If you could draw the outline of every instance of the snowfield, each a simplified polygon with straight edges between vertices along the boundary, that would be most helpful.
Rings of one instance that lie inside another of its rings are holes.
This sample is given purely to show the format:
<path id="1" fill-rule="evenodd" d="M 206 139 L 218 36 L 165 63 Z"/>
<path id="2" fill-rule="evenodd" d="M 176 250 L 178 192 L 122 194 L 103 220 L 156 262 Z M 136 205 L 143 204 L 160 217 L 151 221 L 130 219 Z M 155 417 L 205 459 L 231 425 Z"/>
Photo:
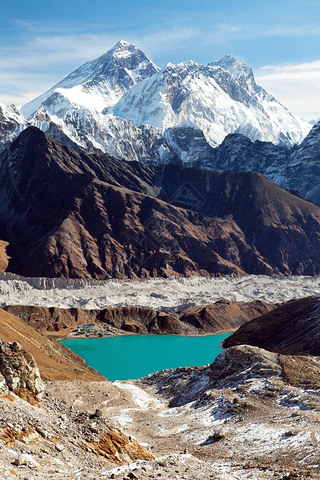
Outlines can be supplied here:
<path id="1" fill-rule="evenodd" d="M 283 277 L 255 276 L 210 278 L 196 277 L 189 278 L 153 279 L 146 281 L 117 280 L 93 281 L 38 278 L 23 278 L 8 273 L 0 275 L 0 306 L 11 305 L 37 305 L 47 307 L 55 306 L 63 308 L 102 309 L 111 306 L 146 306 L 161 310 L 179 310 L 185 307 L 212 303 L 222 298 L 234 301 L 241 301 L 260 300 L 272 303 L 283 302 L 295 298 L 300 298 L 313 295 L 320 295 L 320 277 L 307 277 L 299 276 Z"/>

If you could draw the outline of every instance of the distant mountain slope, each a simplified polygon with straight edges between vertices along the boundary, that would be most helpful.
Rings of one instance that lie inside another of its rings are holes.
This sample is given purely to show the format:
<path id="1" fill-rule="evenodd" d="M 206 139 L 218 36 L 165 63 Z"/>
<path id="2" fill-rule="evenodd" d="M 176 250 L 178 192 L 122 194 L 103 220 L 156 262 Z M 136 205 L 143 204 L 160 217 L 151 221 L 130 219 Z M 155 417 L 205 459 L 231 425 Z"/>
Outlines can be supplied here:
<path id="1" fill-rule="evenodd" d="M 5 310 L 18 317 L 26 323 L 42 333 L 49 335 L 56 333 L 60 336 L 67 336 L 70 330 L 83 323 L 91 323 L 106 324 L 115 332 L 130 332 L 142 334 L 150 333 L 157 334 L 199 335 L 209 333 L 231 332 L 246 322 L 271 310 L 275 307 L 262 301 L 238 302 L 232 302 L 225 300 L 220 300 L 213 304 L 197 307 L 193 307 L 170 313 L 140 306 L 116 307 L 111 307 L 100 310 L 88 310 L 76 308 L 64 309 L 55 307 L 49 308 L 34 306 L 5 306 Z"/>
<path id="2" fill-rule="evenodd" d="M 320 272 L 320 210 L 311 204 L 291 195 L 256 173 L 222 174 L 172 165 L 163 167 L 149 167 L 134 163 L 122 162 L 105 154 L 77 152 L 55 143 L 34 127 L 23 131 L 3 157 L 0 169 L 0 229 L 3 233 L 3 239 L 10 243 L 8 251 L 11 258 L 8 270 L 27 276 L 50 276 L 96 278 L 116 278 L 202 274 L 259 273 L 315 274 Z"/>
<path id="3" fill-rule="evenodd" d="M 269 142 L 252 141 L 247 137 L 238 134 L 228 135 L 219 147 L 210 150 L 201 158 L 189 161 L 192 165 L 216 171 L 230 171 L 239 172 L 256 170 L 266 176 L 279 185 L 289 190 L 297 192 L 301 197 L 320 205 L 320 188 L 319 184 L 320 176 L 320 121 L 313 128 L 301 144 L 290 149 L 284 146 L 275 145 Z"/>
<path id="4" fill-rule="evenodd" d="M 226 348 L 232 346 L 243 344 L 257 346 L 276 353 L 295 355 L 320 355 L 320 346 L 319 342 L 320 328 L 319 318 L 320 310 L 320 297 L 308 297 L 301 299 L 290 301 L 275 309 L 247 323 L 241 327 L 230 337 L 224 341 L 223 346 Z"/>

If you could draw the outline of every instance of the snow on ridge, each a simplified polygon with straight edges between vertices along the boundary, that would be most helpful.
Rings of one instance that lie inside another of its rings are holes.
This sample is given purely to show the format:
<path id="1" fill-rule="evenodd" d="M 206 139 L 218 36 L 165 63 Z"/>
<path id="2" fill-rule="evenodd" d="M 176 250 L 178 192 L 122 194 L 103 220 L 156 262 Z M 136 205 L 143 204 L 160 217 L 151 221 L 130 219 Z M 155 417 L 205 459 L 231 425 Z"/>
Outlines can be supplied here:
<path id="1" fill-rule="evenodd" d="M 272 303 L 284 302 L 294 298 L 301 298 L 313 295 L 320 295 L 320 277 L 305 277 L 301 276 L 283 277 L 256 276 L 209 278 L 202 277 L 162 279 L 158 278 L 146 281 L 118 280 L 94 281 L 36 278 L 25 279 L 11 274 L 0 274 L 0 305 L 36 305 L 49 307 L 95 309 L 100 309 L 112 306 L 144 306 L 166 311 L 183 309 L 187 306 L 210 304 L 223 298 L 233 301 L 243 301 L 260 300 Z"/>
<path id="2" fill-rule="evenodd" d="M 175 65 L 170 63 L 162 71 L 134 44 L 120 40 L 112 49 L 98 58 L 84 64 L 46 92 L 22 107 L 21 112 L 32 121 L 36 120 L 40 107 L 44 106 L 49 115 L 57 111 L 66 126 L 72 124 L 72 130 L 79 128 L 75 119 L 77 110 L 85 108 L 95 117 L 94 124 L 88 133 L 88 126 L 80 122 L 80 129 L 87 132 L 84 142 L 91 146 L 94 135 L 94 146 L 113 155 L 112 143 L 119 143 L 126 133 L 120 129 L 124 119 L 132 125 L 131 130 L 143 125 L 153 134 L 164 133 L 169 128 L 192 126 L 202 131 L 208 144 L 212 147 L 218 146 L 228 133 L 241 133 L 254 140 L 261 140 L 290 145 L 300 143 L 310 130 L 311 126 L 294 116 L 270 95 L 255 83 L 254 75 L 250 67 L 231 56 L 226 56 L 218 61 L 203 65 L 190 61 Z M 104 114 L 113 115 L 114 130 L 105 130 Z M 83 142 L 79 142 L 77 133 L 69 132 L 70 138 L 76 143 L 83 146 Z M 132 145 L 134 151 L 138 148 L 134 139 L 129 136 L 128 143 Z M 127 158 L 130 148 L 121 151 L 121 156 Z"/>
<path id="3" fill-rule="evenodd" d="M 214 147 L 221 143 L 228 133 L 241 133 L 254 140 L 271 141 L 276 144 L 292 145 L 301 142 L 310 130 L 311 126 L 293 115 L 255 82 L 254 76 L 251 69 L 247 65 L 238 63 L 233 59 L 232 68 L 223 61 L 221 66 L 219 62 L 203 65 L 192 62 L 186 62 L 175 65 L 170 63 L 165 69 L 131 87 L 116 104 L 113 110 L 117 116 L 130 120 L 135 125 L 147 124 L 164 132 L 168 128 L 189 125 L 195 125 L 202 130 L 209 144 Z"/>
<path id="4" fill-rule="evenodd" d="M 116 45 L 103 55 L 82 65 L 44 93 L 22 106 L 21 111 L 26 118 L 30 119 L 44 103 L 48 101 L 58 90 L 61 92 L 62 88 L 68 99 L 68 90 L 76 89 L 78 93 L 77 97 L 75 92 L 69 93 L 73 99 L 78 98 L 77 104 L 82 105 L 83 94 L 82 89 L 86 89 L 87 84 L 93 83 L 91 92 L 96 109 L 97 100 L 93 97 L 97 96 L 97 86 L 101 85 L 98 92 L 100 103 L 100 111 L 104 108 L 115 104 L 129 86 L 123 80 L 121 68 L 129 62 L 132 75 L 129 76 L 133 82 L 138 82 L 158 71 L 159 69 L 137 46 L 126 41 L 120 40 Z M 130 56 L 134 60 L 130 66 Z M 87 106 L 91 104 L 87 101 L 83 104 Z"/>

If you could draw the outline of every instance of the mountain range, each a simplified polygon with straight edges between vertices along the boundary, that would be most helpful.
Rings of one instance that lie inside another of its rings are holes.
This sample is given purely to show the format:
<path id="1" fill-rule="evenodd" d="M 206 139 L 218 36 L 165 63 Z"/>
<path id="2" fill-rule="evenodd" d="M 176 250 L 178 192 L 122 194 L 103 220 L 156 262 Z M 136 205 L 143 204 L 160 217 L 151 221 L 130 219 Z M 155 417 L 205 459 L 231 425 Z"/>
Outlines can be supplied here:
<path id="1" fill-rule="evenodd" d="M 0 106 L 0 149 L 6 147 L 21 131 L 29 126 L 36 126 L 58 142 L 78 150 L 82 148 L 102 151 L 119 159 L 155 165 L 173 163 L 220 171 L 258 171 L 279 185 L 315 203 L 320 204 L 320 194 L 313 178 L 319 175 L 317 154 L 320 141 L 320 122 L 312 126 L 293 115 L 271 95 L 256 83 L 253 73 L 250 67 L 229 55 L 203 66 L 191 61 L 175 65 L 169 64 L 161 70 L 136 46 L 121 40 L 110 50 L 100 57 L 81 66 L 61 81 L 35 99 L 19 108 Z"/>
<path id="2" fill-rule="evenodd" d="M 216 62 L 200 65 L 190 61 L 176 65 L 168 64 L 162 71 L 137 46 L 121 41 L 105 54 L 81 66 L 52 88 L 19 109 L 0 105 L 0 218 L 1 268 L 26 276 L 105 278 L 144 278 L 149 276 L 244 274 L 297 274 L 314 275 L 320 273 L 320 209 L 298 196 L 320 205 L 319 167 L 320 122 L 312 126 L 297 118 L 256 83 L 251 68 L 228 55 Z"/>
<path id="3" fill-rule="evenodd" d="M 0 167 L 0 239 L 8 243 L 9 271 L 26 276 L 85 278 L 144 278 L 149 276 L 244 274 L 270 274 L 274 273 L 314 275 L 320 273 L 320 208 L 287 192 L 256 172 L 220 173 L 173 164 L 156 166 L 143 165 L 136 162 L 125 162 L 100 152 L 76 151 L 55 142 L 34 126 L 23 131 L 2 156 Z"/>

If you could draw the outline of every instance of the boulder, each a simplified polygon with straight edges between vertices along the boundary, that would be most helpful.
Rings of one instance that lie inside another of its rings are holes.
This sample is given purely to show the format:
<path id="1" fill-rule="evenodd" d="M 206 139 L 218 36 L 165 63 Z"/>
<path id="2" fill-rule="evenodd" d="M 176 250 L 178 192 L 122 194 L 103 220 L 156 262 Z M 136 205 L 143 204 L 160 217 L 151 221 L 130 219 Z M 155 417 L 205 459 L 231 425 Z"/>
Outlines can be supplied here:
<path id="1" fill-rule="evenodd" d="M 32 400 L 37 401 L 41 399 L 44 389 L 44 385 L 42 381 L 38 367 L 32 355 L 22 349 L 18 342 L 8 343 L 3 340 L 0 340 L 0 388 L 5 391 L 10 390 L 29 401 Z"/>

